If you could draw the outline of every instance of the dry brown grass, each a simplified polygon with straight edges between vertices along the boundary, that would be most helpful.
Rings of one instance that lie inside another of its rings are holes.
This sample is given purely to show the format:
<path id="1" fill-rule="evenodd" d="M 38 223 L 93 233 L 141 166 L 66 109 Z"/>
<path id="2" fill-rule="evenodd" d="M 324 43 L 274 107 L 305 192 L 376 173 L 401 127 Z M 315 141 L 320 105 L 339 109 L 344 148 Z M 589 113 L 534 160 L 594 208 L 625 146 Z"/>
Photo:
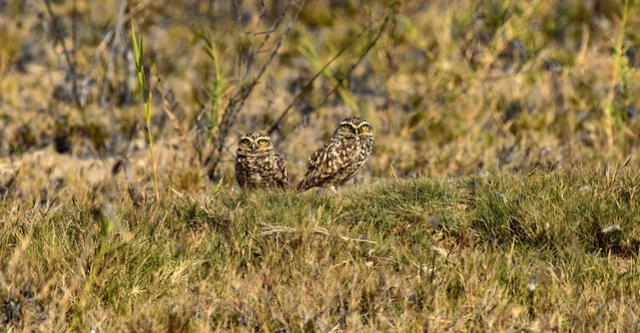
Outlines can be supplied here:
<path id="1" fill-rule="evenodd" d="M 248 330 L 271 331 L 451 330 L 455 331 L 484 330 L 628 331 L 637 329 L 637 252 L 640 247 L 637 172 L 608 170 L 605 174 L 574 170 L 570 172 L 541 172 L 527 176 L 506 174 L 456 179 L 396 181 L 345 189 L 337 195 L 308 193 L 240 192 L 229 188 L 211 198 L 168 194 L 162 203 L 136 201 L 134 197 L 112 198 L 127 191 L 111 180 L 88 192 L 74 192 L 71 199 L 26 203 L 18 198 L 4 201 L 5 222 L 0 230 L 0 249 L 6 255 L 0 266 L 1 317 L 5 330 L 46 331 L 181 331 Z"/>
<path id="2" fill-rule="evenodd" d="M 0 316 L 5 330 L 59 330 L 205 331 L 213 329 L 262 330 L 419 330 L 637 330 L 637 298 L 638 200 L 636 190 L 640 141 L 640 34 L 640 4 L 636 1 L 359 1 L 308 1 L 294 22 L 296 7 L 287 8 L 288 1 L 245 1 L 241 4 L 219 1 L 51 1 L 54 21 L 43 1 L 0 1 L 0 194 L 2 198 Z M 295 181 L 302 175 L 307 157 L 332 133 L 336 121 L 352 113 L 366 117 L 376 129 L 377 153 L 360 175 L 361 186 L 337 194 L 241 193 L 234 186 L 232 161 L 237 135 L 251 129 L 268 129 L 299 93 L 301 97 L 273 136 Z M 162 200 L 155 204 L 129 28 L 134 21 L 143 39 L 155 99 L 151 123 Z M 208 158 L 219 139 L 219 123 L 232 100 L 266 62 L 280 39 L 283 44 L 231 125 L 213 181 L 208 180 Z M 73 97 L 73 76 L 56 35 L 63 39 L 74 66 L 78 98 Z M 202 34 L 215 45 L 217 66 L 205 52 Z M 330 63 L 304 92 L 305 84 Z M 284 12 L 282 24 L 268 31 Z M 388 16 L 379 40 L 372 42 Z M 255 52 L 268 34 L 263 50 Z"/>

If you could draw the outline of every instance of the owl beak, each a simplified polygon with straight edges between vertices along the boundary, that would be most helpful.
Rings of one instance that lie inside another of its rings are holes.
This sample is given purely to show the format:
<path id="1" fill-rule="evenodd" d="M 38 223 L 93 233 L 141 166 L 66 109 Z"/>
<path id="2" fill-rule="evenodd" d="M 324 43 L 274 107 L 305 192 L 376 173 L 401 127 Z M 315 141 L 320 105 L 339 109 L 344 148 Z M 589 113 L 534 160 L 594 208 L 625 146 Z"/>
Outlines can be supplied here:
<path id="1" fill-rule="evenodd" d="M 251 146 L 252 150 L 256 150 L 257 149 L 257 145 L 254 143 L 252 143 Z"/>

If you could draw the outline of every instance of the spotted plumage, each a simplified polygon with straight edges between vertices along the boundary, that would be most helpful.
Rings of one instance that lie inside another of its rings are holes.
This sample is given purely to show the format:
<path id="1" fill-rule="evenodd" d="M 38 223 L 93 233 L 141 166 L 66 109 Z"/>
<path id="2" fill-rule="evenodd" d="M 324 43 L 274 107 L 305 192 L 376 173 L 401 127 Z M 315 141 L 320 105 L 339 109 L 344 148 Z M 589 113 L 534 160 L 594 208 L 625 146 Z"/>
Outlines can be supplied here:
<path id="1" fill-rule="evenodd" d="M 288 174 L 282 157 L 275 152 L 269 136 L 259 132 L 250 132 L 240 138 L 236 155 L 236 161 L 235 168 L 237 181 L 240 187 L 247 188 L 283 188 L 287 186 L 288 182 Z"/>
<path id="2" fill-rule="evenodd" d="M 307 164 L 307 171 L 303 180 L 298 184 L 297 189 L 303 191 L 313 187 L 335 186 L 343 184 L 353 177 L 356 173 L 373 153 L 375 148 L 375 144 L 373 134 L 373 130 L 366 120 L 356 117 L 348 117 L 340 122 L 331 139 L 321 148 L 313 154 Z"/>

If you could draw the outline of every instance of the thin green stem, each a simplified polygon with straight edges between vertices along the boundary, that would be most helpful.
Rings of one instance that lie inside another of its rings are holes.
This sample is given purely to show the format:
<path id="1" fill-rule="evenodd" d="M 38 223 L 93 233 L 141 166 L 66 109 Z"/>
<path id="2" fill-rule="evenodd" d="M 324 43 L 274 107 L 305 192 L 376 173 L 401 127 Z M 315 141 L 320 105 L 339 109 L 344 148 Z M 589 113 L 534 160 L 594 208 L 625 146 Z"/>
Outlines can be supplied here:
<path id="1" fill-rule="evenodd" d="M 147 129 L 147 135 L 149 147 L 149 152 L 154 184 L 155 193 L 157 202 L 160 202 L 159 186 L 157 173 L 156 162 L 153 149 L 153 142 L 154 142 L 151 129 L 151 116 L 152 112 L 151 107 L 151 101 L 152 93 L 150 89 L 149 93 L 148 102 L 144 104 L 145 110 Z"/>
<path id="2" fill-rule="evenodd" d="M 153 137 L 151 128 L 152 106 L 152 91 L 150 88 L 145 76 L 144 57 L 143 45 L 142 41 L 137 38 L 133 24 L 132 25 L 131 32 L 133 47 L 135 61 L 138 77 L 140 91 L 144 95 L 148 90 L 148 94 L 146 100 L 143 97 L 143 110 L 145 117 L 147 132 L 147 139 L 149 147 L 149 153 L 151 165 L 156 201 L 160 203 L 160 198 L 159 185 L 155 158 L 153 150 Z"/>
<path id="3" fill-rule="evenodd" d="M 628 0 L 624 0 L 624 5 L 622 19 L 620 23 L 620 32 L 614 46 L 615 57 L 614 60 L 614 66 L 608 95 L 605 102 L 604 111 L 605 131 L 606 135 L 607 149 L 610 150 L 614 144 L 614 128 L 615 95 L 616 87 L 618 83 L 623 75 L 624 65 L 623 47 L 625 34 L 625 30 L 628 17 L 629 4 Z"/>

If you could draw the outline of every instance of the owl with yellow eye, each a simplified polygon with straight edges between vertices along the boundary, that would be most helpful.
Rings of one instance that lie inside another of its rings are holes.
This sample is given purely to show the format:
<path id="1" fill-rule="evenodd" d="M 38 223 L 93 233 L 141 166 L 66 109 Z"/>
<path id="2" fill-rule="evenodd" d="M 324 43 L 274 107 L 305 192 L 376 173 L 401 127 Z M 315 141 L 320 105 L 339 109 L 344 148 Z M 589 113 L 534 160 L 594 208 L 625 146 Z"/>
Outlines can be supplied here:
<path id="1" fill-rule="evenodd" d="M 375 142 L 373 134 L 373 129 L 367 121 L 358 117 L 348 117 L 339 123 L 331 139 L 322 147 L 311 156 L 307 164 L 307 170 L 304 178 L 297 186 L 298 191 L 303 191 L 315 187 L 323 187 L 327 186 L 333 188 L 343 184 L 352 178 L 374 152 L 375 148 Z"/>
<path id="2" fill-rule="evenodd" d="M 260 132 L 249 132 L 241 137 L 238 146 L 236 154 L 235 166 L 236 178 L 240 187 L 252 189 L 259 188 L 283 188 L 287 186 L 288 182 L 288 175 L 283 158 L 275 151 L 269 136 Z"/>

